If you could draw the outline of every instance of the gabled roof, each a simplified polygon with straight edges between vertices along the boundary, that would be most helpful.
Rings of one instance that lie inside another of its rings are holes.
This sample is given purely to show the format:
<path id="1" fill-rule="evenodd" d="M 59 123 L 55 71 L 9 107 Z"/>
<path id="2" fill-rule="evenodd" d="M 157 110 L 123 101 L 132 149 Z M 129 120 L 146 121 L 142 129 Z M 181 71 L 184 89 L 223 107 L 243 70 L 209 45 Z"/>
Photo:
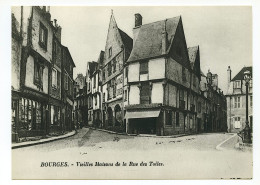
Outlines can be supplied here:
<path id="1" fill-rule="evenodd" d="M 196 58 L 198 50 L 198 46 L 193 46 L 195 47 L 189 47 L 188 49 L 188 53 L 191 65 L 191 66 L 193 69 L 194 65 Z"/>
<path id="2" fill-rule="evenodd" d="M 240 71 L 231 81 L 242 80 L 244 79 L 244 72 L 248 70 L 249 71 L 251 72 L 251 77 L 252 75 L 252 66 L 248 67 L 243 67 Z"/>
<path id="3" fill-rule="evenodd" d="M 179 17 L 176 17 L 148 24 L 145 24 L 141 26 L 137 37 L 134 44 L 132 51 L 128 60 L 128 62 L 139 60 L 156 57 L 163 55 L 162 51 L 162 47 L 163 31 L 165 28 L 168 36 L 167 43 L 169 43 L 166 49 L 166 53 L 169 53 L 170 47 L 171 45 L 176 32 L 177 27 L 181 19 L 180 15 Z"/>
<path id="4" fill-rule="evenodd" d="M 88 70 L 89 76 L 92 76 L 96 69 L 98 65 L 98 63 L 93 61 L 92 62 L 88 62 Z"/>
<path id="5" fill-rule="evenodd" d="M 73 64 L 73 67 L 77 67 L 76 66 L 71 55 L 69 50 L 68 47 L 67 47 L 63 45 L 61 46 L 66 50 L 69 55 L 71 59 L 71 63 Z"/>
<path id="6" fill-rule="evenodd" d="M 131 51 L 133 47 L 133 39 L 129 36 L 123 31 L 119 28 L 118 28 L 121 38 L 126 50 L 129 52 L 131 52 Z"/>
<path id="7" fill-rule="evenodd" d="M 97 59 L 98 67 L 99 67 L 103 65 L 104 60 L 104 56 L 105 52 L 102 50 L 101 49 L 99 56 L 98 61 Z"/>

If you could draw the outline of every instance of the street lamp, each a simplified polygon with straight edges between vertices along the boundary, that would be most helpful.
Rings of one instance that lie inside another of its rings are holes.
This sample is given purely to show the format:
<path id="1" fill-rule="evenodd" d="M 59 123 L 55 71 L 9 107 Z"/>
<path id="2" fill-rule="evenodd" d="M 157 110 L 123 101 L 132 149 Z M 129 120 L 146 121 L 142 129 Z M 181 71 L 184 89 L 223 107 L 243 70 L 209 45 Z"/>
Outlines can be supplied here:
<path id="1" fill-rule="evenodd" d="M 243 142 L 246 143 L 252 143 L 251 136 L 251 130 L 249 126 L 248 115 L 248 86 L 251 79 L 251 72 L 247 70 L 247 71 L 244 72 L 244 77 L 246 89 L 246 125 L 244 129 L 244 137 Z"/>

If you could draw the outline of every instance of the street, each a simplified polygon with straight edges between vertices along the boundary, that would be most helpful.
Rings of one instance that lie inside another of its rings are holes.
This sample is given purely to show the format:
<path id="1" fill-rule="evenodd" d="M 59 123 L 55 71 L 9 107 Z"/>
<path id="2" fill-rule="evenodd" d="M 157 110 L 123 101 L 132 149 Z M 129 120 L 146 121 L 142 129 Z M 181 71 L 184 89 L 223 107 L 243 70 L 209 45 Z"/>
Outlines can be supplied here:
<path id="1" fill-rule="evenodd" d="M 105 132 L 84 128 L 74 136 L 64 139 L 44 144 L 21 148 L 12 150 L 13 162 L 13 179 L 29 178 L 30 177 L 36 179 L 44 173 L 48 179 L 59 179 L 63 178 L 68 179 L 89 179 L 87 177 L 103 179 L 122 179 L 126 178 L 133 179 L 148 179 L 149 173 L 153 173 L 153 179 L 227 179 L 252 178 L 252 152 L 237 151 L 234 147 L 237 142 L 237 136 L 233 137 L 229 134 L 219 133 L 209 133 L 172 138 L 145 137 L 141 137 L 111 134 Z M 58 168 L 40 167 L 42 163 L 53 162 L 65 162 L 69 163 L 69 168 Z M 121 165 L 117 167 L 103 167 L 103 165 L 114 164 L 117 162 Z M 221 145 L 222 150 L 217 150 L 216 146 L 226 140 L 228 141 Z M 121 166 L 124 162 L 127 166 Z M 96 166 L 96 162 L 101 165 Z"/>

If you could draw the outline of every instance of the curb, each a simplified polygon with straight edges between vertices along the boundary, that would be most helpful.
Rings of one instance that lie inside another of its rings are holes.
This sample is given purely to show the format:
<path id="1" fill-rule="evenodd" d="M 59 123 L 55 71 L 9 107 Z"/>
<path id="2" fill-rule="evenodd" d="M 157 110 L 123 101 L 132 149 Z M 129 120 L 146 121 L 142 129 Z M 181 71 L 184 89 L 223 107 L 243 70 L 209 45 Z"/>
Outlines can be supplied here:
<path id="1" fill-rule="evenodd" d="M 42 144 L 50 142 L 55 141 L 66 138 L 73 136 L 78 132 L 75 131 L 73 131 L 65 135 L 59 137 L 59 136 L 55 138 L 55 137 L 50 138 L 46 139 L 44 139 L 37 141 L 32 141 L 29 143 L 30 142 L 26 143 L 27 142 L 15 144 L 12 145 L 12 149 L 15 149 L 25 147 L 31 146 L 35 145 Z"/>
<path id="2" fill-rule="evenodd" d="M 143 134 L 144 135 L 140 134 L 141 135 L 134 134 L 120 133 L 108 130 L 102 129 L 91 127 L 86 127 L 94 130 L 96 130 L 109 133 L 111 134 L 124 135 L 129 136 L 144 137 L 162 138 L 176 138 L 180 137 L 189 136 L 202 134 L 204 133 L 200 133 L 184 134 L 179 135 L 165 136 L 149 135 Z"/>
<path id="3" fill-rule="evenodd" d="M 113 134 L 122 135 L 129 135 L 125 133 L 120 133 L 108 130 L 96 128 L 90 127 L 86 127 L 93 130 L 96 130 L 109 133 Z"/>

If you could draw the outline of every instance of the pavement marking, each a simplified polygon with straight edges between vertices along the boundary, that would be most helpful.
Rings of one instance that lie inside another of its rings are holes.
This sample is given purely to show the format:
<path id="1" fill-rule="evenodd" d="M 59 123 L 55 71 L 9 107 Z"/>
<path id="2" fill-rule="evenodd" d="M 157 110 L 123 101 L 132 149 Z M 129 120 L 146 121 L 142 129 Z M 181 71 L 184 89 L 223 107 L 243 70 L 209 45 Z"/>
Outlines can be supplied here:
<path id="1" fill-rule="evenodd" d="M 225 149 L 220 146 L 223 144 L 232 138 L 236 136 L 237 136 L 237 134 L 233 134 L 233 135 L 222 142 L 216 146 L 216 149 L 222 151 Z"/>

